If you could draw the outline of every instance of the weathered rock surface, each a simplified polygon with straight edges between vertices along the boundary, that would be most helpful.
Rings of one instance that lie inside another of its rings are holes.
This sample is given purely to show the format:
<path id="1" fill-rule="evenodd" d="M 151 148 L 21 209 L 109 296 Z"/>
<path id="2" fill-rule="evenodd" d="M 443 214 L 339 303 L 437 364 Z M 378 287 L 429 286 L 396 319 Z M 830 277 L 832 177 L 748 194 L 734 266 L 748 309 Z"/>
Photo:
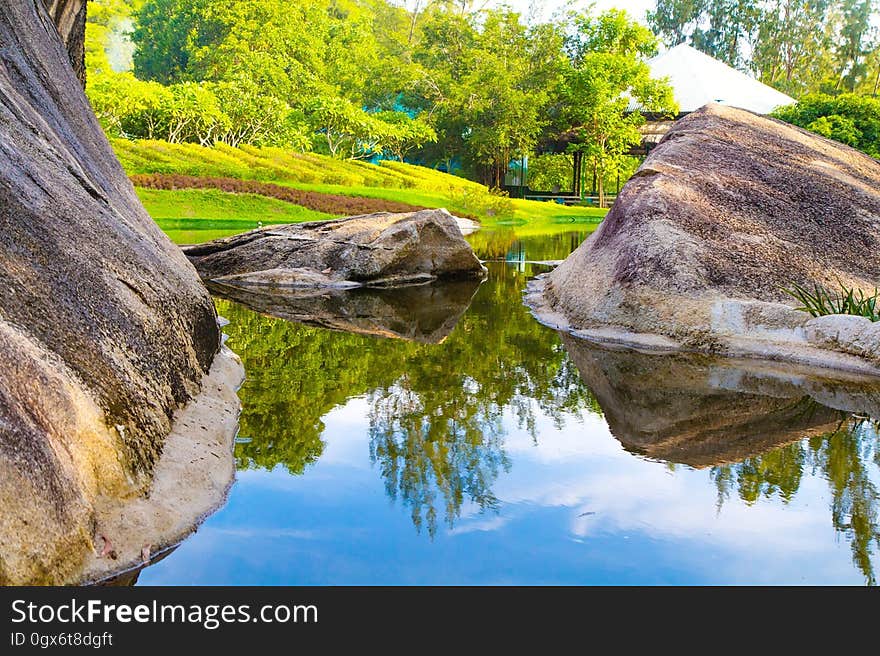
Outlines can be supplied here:
<path id="1" fill-rule="evenodd" d="M 172 425 L 174 415 L 198 394 L 221 345 L 212 301 L 188 261 L 147 216 L 94 117 L 55 25 L 40 2 L 0 0 L 0 339 L 0 547 L 0 583 L 63 583 L 80 581 L 112 511 L 151 491 L 152 474 L 172 427 L 192 441 L 194 433 Z M 212 379 L 217 387 L 235 385 L 241 364 L 214 363 L 225 375 Z M 79 2 L 53 2 L 56 17 L 80 17 Z M 178 504 L 178 520 L 187 516 L 192 524 L 208 508 Z M 176 536 L 162 532 L 138 537 L 157 546 Z M 123 559 L 104 558 L 101 565 L 108 571 L 128 565 Z M 227 395 L 223 414 L 235 417 L 238 403 Z M 219 436 L 232 431 L 228 423 L 205 425 Z M 70 27 L 68 43 L 82 38 L 81 28 Z M 118 540 L 117 550 L 127 553 L 137 550 Z"/>
<path id="2" fill-rule="evenodd" d="M 85 82 L 85 28 L 87 16 L 87 0 L 43 0 L 49 15 L 58 30 L 60 36 L 67 49 L 69 60 L 80 83 L 84 86 Z"/>
<path id="3" fill-rule="evenodd" d="M 263 287 L 241 287 L 210 283 L 209 288 L 215 295 L 234 301 L 263 314 L 286 320 L 338 331 L 433 344 L 441 343 L 452 331 L 470 304 L 481 283 L 477 279 L 437 282 L 394 289 L 377 288 L 335 289 L 274 289 Z"/>
<path id="4" fill-rule="evenodd" d="M 842 373 L 828 377 L 815 369 L 791 365 L 784 366 L 694 354 L 657 354 L 609 349 L 563 334 L 563 343 L 586 384 L 596 396 L 613 435 L 629 450 L 655 459 L 701 467 L 737 462 L 809 436 L 821 435 L 837 430 L 844 412 L 880 417 L 880 382 L 875 378 Z"/>
<path id="5" fill-rule="evenodd" d="M 484 278 L 486 271 L 463 236 L 454 218 L 444 210 L 423 210 L 404 214 L 381 213 L 336 220 L 268 227 L 194 246 L 185 247 L 184 251 L 204 280 L 239 286 L 261 286 L 277 288 L 350 288 L 364 286 L 380 287 L 423 283 L 438 279 Z"/>
<path id="6" fill-rule="evenodd" d="M 531 287 L 528 301 L 542 321 L 597 339 L 647 347 L 701 351 L 792 360 L 852 369 L 871 369 L 852 349 L 829 347 L 829 340 L 812 341 L 804 330 L 810 315 L 795 310 L 796 302 L 782 291 L 796 283 L 810 287 L 817 283 L 832 289 L 840 282 L 872 293 L 880 278 L 880 163 L 850 148 L 780 122 L 726 106 L 709 105 L 679 121 L 624 188 L 602 226 L 558 268 Z"/>

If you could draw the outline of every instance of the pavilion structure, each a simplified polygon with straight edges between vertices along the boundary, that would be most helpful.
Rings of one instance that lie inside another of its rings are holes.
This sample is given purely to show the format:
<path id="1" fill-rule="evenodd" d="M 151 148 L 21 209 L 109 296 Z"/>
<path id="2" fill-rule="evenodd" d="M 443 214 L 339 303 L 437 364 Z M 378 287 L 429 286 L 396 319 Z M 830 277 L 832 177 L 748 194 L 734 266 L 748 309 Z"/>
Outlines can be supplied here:
<path id="1" fill-rule="evenodd" d="M 766 115 L 778 108 L 796 102 L 793 98 L 686 44 L 680 44 L 648 60 L 652 79 L 668 79 L 680 112 L 674 119 L 657 116 L 645 111 L 635 100 L 631 102 L 627 111 L 632 112 L 639 111 L 645 113 L 647 121 L 642 129 L 643 139 L 642 146 L 633 153 L 644 155 L 660 141 L 676 120 L 712 102 L 748 110 L 758 114 Z"/>

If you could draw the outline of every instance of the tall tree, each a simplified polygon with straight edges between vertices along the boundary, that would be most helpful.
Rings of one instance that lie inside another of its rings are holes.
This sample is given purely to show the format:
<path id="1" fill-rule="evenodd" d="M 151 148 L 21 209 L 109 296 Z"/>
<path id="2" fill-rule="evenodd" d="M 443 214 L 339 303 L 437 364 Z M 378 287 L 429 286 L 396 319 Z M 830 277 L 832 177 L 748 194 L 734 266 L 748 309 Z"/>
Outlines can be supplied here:
<path id="1" fill-rule="evenodd" d="M 664 80 L 654 80 L 645 59 L 656 52 L 657 42 L 651 32 L 631 19 L 625 11 L 613 10 L 599 15 L 575 14 L 570 17 L 576 31 L 567 40 L 571 63 L 564 77 L 562 93 L 566 117 L 580 138 L 575 148 L 587 157 L 597 181 L 600 206 L 605 206 L 604 181 L 609 173 L 621 165 L 627 152 L 642 139 L 638 128 L 646 121 L 641 111 L 626 111 L 633 100 L 646 112 L 673 114 L 677 111 L 671 88 Z"/>
<path id="2" fill-rule="evenodd" d="M 834 34 L 831 7 L 832 3 L 828 0 L 776 0 L 762 11 L 756 42 L 752 54 L 751 70 L 764 82 L 796 96 L 812 90 L 818 90 L 825 80 L 833 76 L 834 60 L 832 49 Z"/>
<path id="3" fill-rule="evenodd" d="M 423 70 L 412 101 L 415 106 L 432 114 L 440 137 L 434 155 L 447 162 L 459 158 L 483 181 L 492 186 L 501 186 L 511 159 L 524 156 L 534 147 L 548 122 L 548 112 L 556 90 L 562 63 L 562 35 L 556 25 L 525 26 L 517 14 L 508 10 L 496 10 L 462 16 L 457 12 L 438 10 L 426 21 L 414 57 Z"/>
<path id="4" fill-rule="evenodd" d="M 874 54 L 878 47 L 878 0 L 657 0 L 655 9 L 649 13 L 649 22 L 654 32 L 669 46 L 687 42 L 708 54 L 756 75 L 764 82 L 794 95 L 810 92 L 844 92 L 857 90 L 872 93 L 875 86 L 880 87 L 880 56 Z"/>
<path id="5" fill-rule="evenodd" d="M 757 0 L 658 0 L 654 10 L 648 13 L 649 23 L 655 33 L 670 45 L 689 42 L 696 48 L 733 66 L 744 66 L 744 52 L 749 49 L 760 21 L 760 13 Z"/>
<path id="6" fill-rule="evenodd" d="M 838 73 L 837 90 L 854 91 L 859 83 L 867 73 L 867 57 L 870 53 L 876 33 L 876 28 L 871 24 L 877 7 L 875 0 L 842 0 L 840 8 L 841 18 L 841 28 L 836 52 L 838 64 Z"/>
<path id="7" fill-rule="evenodd" d="M 671 47 L 688 41 L 700 20 L 708 4 L 708 0 L 657 0 L 654 10 L 647 13 L 648 23 L 656 35 Z"/>

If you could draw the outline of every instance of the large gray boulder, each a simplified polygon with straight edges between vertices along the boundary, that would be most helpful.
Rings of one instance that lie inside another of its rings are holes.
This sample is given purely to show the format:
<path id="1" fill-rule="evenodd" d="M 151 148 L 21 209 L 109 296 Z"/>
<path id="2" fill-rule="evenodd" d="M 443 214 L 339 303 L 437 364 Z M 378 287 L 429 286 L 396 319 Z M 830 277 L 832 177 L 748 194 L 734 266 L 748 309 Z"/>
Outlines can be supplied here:
<path id="1" fill-rule="evenodd" d="M 712 104 L 679 121 L 628 182 L 602 225 L 563 264 L 532 286 L 528 301 L 543 321 L 593 339 L 659 349 L 678 349 L 782 359 L 877 372 L 880 361 L 866 356 L 867 328 L 860 346 L 834 343 L 839 331 L 808 330 L 809 315 L 794 309 L 797 303 L 782 291 L 795 285 L 837 287 L 839 282 L 872 293 L 880 280 L 880 162 L 845 146 L 783 123 L 742 110 Z"/>
<path id="2" fill-rule="evenodd" d="M 335 220 L 268 227 L 183 249 L 204 280 L 238 286 L 259 286 L 279 288 L 311 288 L 330 287 L 341 288 L 394 286 L 424 283 L 439 279 L 484 278 L 487 271 L 463 237 L 454 217 L 444 210 L 424 210 L 410 213 L 380 213 Z"/>
<path id="3" fill-rule="evenodd" d="M 85 30 L 87 15 L 87 0 L 42 0 L 45 5 L 50 18 L 55 25 L 63 42 L 66 47 L 71 65 L 77 77 L 84 87 L 85 81 Z"/>
<path id="4" fill-rule="evenodd" d="M 241 369 L 227 357 L 216 358 L 221 343 L 212 302 L 191 265 L 144 211 L 91 111 L 58 30 L 40 1 L 0 0 L 0 372 L 0 583 L 67 583 L 98 577 L 140 561 L 145 543 L 155 550 L 180 538 L 204 512 L 221 500 L 232 475 L 230 446 L 238 404 L 231 389 Z M 218 469 L 201 473 L 192 457 L 194 438 L 175 418 L 185 415 L 206 420 L 199 433 L 218 453 Z M 82 39 L 81 2 L 49 2 L 69 42 Z"/>

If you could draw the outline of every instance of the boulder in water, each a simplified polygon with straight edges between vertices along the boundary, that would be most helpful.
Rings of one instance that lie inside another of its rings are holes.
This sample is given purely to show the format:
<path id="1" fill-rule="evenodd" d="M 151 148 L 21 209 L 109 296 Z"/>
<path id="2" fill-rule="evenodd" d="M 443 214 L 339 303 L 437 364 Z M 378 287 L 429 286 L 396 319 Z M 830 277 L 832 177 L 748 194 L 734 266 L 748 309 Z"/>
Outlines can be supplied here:
<path id="1" fill-rule="evenodd" d="M 410 213 L 379 213 L 336 220 L 267 227 L 238 235 L 184 248 L 185 253 L 204 280 L 232 286 L 258 286 L 280 288 L 349 288 L 365 286 L 384 287 L 424 283 L 439 279 L 484 278 L 487 271 L 463 237 L 454 217 L 444 210 L 422 210 Z"/>
<path id="2" fill-rule="evenodd" d="M 712 103 L 679 121 L 628 182 L 604 222 L 564 263 L 532 285 L 527 300 L 542 321 L 589 339 L 664 350 L 685 350 L 794 361 L 880 374 L 880 356 L 867 354 L 869 330 L 858 331 L 864 338 L 858 345 L 828 337 L 828 323 L 809 331 L 810 314 L 795 309 L 798 303 L 783 291 L 794 286 L 837 288 L 841 284 L 873 294 L 880 277 L 880 163 L 856 150 L 776 120 Z"/>
<path id="3" fill-rule="evenodd" d="M 55 25 L 42 2 L 0 1 L 0 313 L 0 584 L 75 583 L 97 579 L 141 561 L 144 544 L 160 550 L 185 536 L 204 514 L 222 502 L 233 473 L 231 448 L 239 407 L 234 391 L 242 367 L 228 351 L 222 351 L 213 302 L 189 262 L 148 217 L 95 118 L 71 64 L 67 45 L 76 53 L 84 33 L 82 0 L 47 0 Z"/>

